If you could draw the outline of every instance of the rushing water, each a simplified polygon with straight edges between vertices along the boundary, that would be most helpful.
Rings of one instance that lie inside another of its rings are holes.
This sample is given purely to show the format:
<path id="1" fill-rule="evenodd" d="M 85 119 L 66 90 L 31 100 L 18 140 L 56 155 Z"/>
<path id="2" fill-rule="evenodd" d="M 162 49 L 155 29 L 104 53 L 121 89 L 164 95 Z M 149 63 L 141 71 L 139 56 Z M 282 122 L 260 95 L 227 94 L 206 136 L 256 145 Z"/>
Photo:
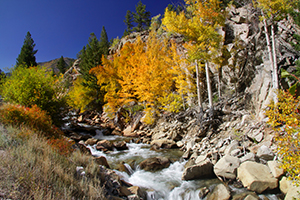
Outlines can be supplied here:
<path id="1" fill-rule="evenodd" d="M 147 193 L 147 200 L 200 200 L 199 193 L 201 188 L 206 187 L 211 190 L 215 185 L 221 182 L 217 179 L 212 179 L 188 181 L 184 181 L 181 179 L 186 161 L 179 160 L 183 153 L 175 149 L 167 149 L 159 151 L 154 151 L 150 149 L 150 145 L 140 143 L 138 144 L 131 142 L 127 142 L 128 150 L 117 151 L 116 150 L 106 153 L 96 150 L 96 145 L 92 146 L 87 146 L 91 151 L 92 155 L 97 157 L 102 156 L 106 157 L 109 164 L 112 168 L 116 167 L 119 163 L 123 162 L 129 173 L 123 172 L 116 170 L 115 171 L 121 178 L 133 185 L 146 189 Z M 157 172 L 152 172 L 141 170 L 138 165 L 139 163 L 148 158 L 158 156 L 167 157 L 174 162 L 169 167 Z M 120 136 L 106 136 L 101 133 L 103 132 L 98 129 L 94 138 L 102 140 L 104 139 L 112 141 L 118 141 L 123 140 L 130 141 L 130 139 Z M 236 194 L 246 192 L 246 189 L 239 189 L 231 186 L 231 191 Z M 278 200 L 275 194 L 268 194 L 267 197 L 271 200 Z M 264 199 L 262 195 L 259 199 Z"/>

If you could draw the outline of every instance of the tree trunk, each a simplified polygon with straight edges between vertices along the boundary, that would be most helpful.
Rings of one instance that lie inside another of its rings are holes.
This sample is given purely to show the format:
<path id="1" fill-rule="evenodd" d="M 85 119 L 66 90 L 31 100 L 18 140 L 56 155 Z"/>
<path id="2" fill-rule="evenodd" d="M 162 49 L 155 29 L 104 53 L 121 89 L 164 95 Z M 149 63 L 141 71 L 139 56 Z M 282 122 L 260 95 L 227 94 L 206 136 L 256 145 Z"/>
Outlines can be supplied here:
<path id="1" fill-rule="evenodd" d="M 273 92 L 277 92 L 279 88 L 278 72 L 277 59 L 276 52 L 275 35 L 274 30 L 274 26 L 272 23 L 271 27 L 271 31 L 272 45 L 273 62 L 274 66 L 273 75 L 274 82 L 273 80 L 273 88 L 275 91 Z M 275 105 L 279 102 L 278 101 L 277 93 L 274 97 L 274 101 Z"/>
<path id="2" fill-rule="evenodd" d="M 199 67 L 197 61 L 196 62 L 196 72 L 197 88 L 198 104 L 200 110 L 199 110 L 201 114 L 203 111 L 202 103 L 201 92 L 200 80 Z"/>
<path id="3" fill-rule="evenodd" d="M 206 60 L 205 65 L 206 76 L 207 84 L 208 95 L 209 101 L 209 106 L 211 114 L 213 113 L 213 103 L 212 92 L 210 80 L 209 71 L 209 64 Z"/>
<path id="4" fill-rule="evenodd" d="M 272 53 L 271 45 L 269 36 L 268 31 L 267 23 L 263 12 L 262 11 L 262 16 L 264 17 L 263 21 L 265 33 L 266 40 L 267 44 L 267 48 L 269 56 L 269 59 L 271 63 L 272 73 L 272 81 L 273 89 L 272 87 L 273 97 L 274 103 L 277 104 L 278 102 L 278 100 L 276 92 L 276 83 L 277 71 L 275 68 L 274 61 L 274 57 Z M 278 79 L 277 82 L 278 84 Z M 275 45 L 274 43 L 273 45 Z M 278 89 L 278 86 L 277 87 Z"/>
<path id="5" fill-rule="evenodd" d="M 218 82 L 218 96 L 220 100 L 221 98 L 221 75 L 222 69 L 220 66 L 218 69 L 218 76 L 217 74 L 218 78 L 217 80 Z"/>

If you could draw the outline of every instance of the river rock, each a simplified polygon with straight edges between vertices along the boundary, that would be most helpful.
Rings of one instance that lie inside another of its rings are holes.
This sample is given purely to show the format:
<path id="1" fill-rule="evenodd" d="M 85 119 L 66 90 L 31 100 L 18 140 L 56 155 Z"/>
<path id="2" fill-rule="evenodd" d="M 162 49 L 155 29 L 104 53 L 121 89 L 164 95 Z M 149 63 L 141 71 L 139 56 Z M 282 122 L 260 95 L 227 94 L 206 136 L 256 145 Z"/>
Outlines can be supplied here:
<path id="1" fill-rule="evenodd" d="M 98 139 L 93 138 L 89 138 L 89 139 L 85 141 L 86 146 L 87 145 L 91 145 L 91 146 L 95 145 L 98 141 Z"/>
<path id="2" fill-rule="evenodd" d="M 254 195 L 250 194 L 246 196 L 244 200 L 259 200 L 259 197 L 258 197 Z"/>
<path id="3" fill-rule="evenodd" d="M 99 156 L 101 157 L 94 158 L 95 162 L 99 165 L 105 166 L 106 168 L 110 168 L 109 163 L 108 165 L 107 159 L 103 156 Z"/>
<path id="4" fill-rule="evenodd" d="M 91 152 L 91 150 L 85 146 L 84 141 L 82 140 L 78 142 L 77 145 L 79 148 L 81 153 L 82 152 L 83 154 L 92 155 Z"/>
<path id="5" fill-rule="evenodd" d="M 125 141 L 117 141 L 113 143 L 113 146 L 118 150 L 127 150 L 128 149 L 127 145 Z"/>
<path id="6" fill-rule="evenodd" d="M 215 177 L 215 175 L 213 171 L 213 165 L 209 159 L 205 159 L 205 160 L 199 163 L 200 164 L 193 165 L 189 167 L 187 167 L 184 171 L 182 176 L 182 180 L 193 180 L 205 178 L 210 178 Z"/>
<path id="7" fill-rule="evenodd" d="M 149 158 L 143 161 L 139 164 L 140 168 L 146 171 L 156 171 L 165 168 L 169 167 L 170 163 L 170 160 L 168 158 L 162 157 L 155 157 L 153 158 Z"/>
<path id="8" fill-rule="evenodd" d="M 272 176 L 268 167 L 265 165 L 258 163 L 250 161 L 245 161 L 247 162 L 242 163 L 238 169 L 237 170 L 238 177 L 241 181 L 243 185 L 243 186 L 252 191 L 254 191 L 258 193 L 262 193 L 264 191 L 268 189 L 273 189 L 277 187 L 278 185 L 278 180 Z"/>
<path id="9" fill-rule="evenodd" d="M 257 156 L 261 159 L 265 160 L 266 161 L 273 160 L 274 156 L 275 156 L 273 152 L 265 145 L 262 145 L 257 151 Z"/>
<path id="10" fill-rule="evenodd" d="M 208 200 L 227 200 L 231 197 L 230 192 L 227 187 L 223 184 L 218 184 L 213 190 L 212 192 L 208 194 L 207 199 Z"/>
<path id="11" fill-rule="evenodd" d="M 267 164 L 272 174 L 275 178 L 278 178 L 284 174 L 284 169 L 282 168 L 280 168 L 280 163 L 277 161 L 268 161 Z"/>
<path id="12" fill-rule="evenodd" d="M 231 156 L 227 155 L 223 157 L 214 165 L 214 173 L 218 176 L 224 178 L 231 179 L 235 179 L 236 177 L 237 172 L 237 168 L 238 168 L 240 164 L 240 160 L 238 158 Z"/>
<path id="13" fill-rule="evenodd" d="M 154 145 L 158 147 L 159 148 L 166 148 L 168 149 L 173 148 L 177 148 L 176 142 L 172 140 L 164 139 L 160 139 L 156 140 L 151 141 L 150 145 L 151 143 L 152 147 Z"/>
<path id="14" fill-rule="evenodd" d="M 113 148 L 113 146 L 110 141 L 106 140 L 102 140 L 98 142 L 97 141 L 96 149 L 99 150 L 105 151 L 110 150 L 114 149 Z"/>
<path id="15" fill-rule="evenodd" d="M 139 198 L 146 199 L 146 195 L 147 196 L 145 191 L 140 188 L 141 187 L 136 186 L 132 186 L 127 189 L 134 195 L 138 196 Z"/>
<path id="16" fill-rule="evenodd" d="M 137 137 L 138 136 L 137 133 L 132 131 L 132 127 L 130 126 L 128 126 L 128 128 L 127 126 L 125 130 L 123 130 L 123 135 L 126 137 Z"/>
<path id="17" fill-rule="evenodd" d="M 209 193 L 209 189 L 206 187 L 202 187 L 204 188 L 200 188 L 199 191 L 199 195 L 200 199 L 202 199 Z"/>
<path id="18" fill-rule="evenodd" d="M 131 191 L 126 187 L 124 186 L 120 186 L 119 191 L 120 191 L 119 195 L 122 196 L 127 196 L 132 195 Z"/>

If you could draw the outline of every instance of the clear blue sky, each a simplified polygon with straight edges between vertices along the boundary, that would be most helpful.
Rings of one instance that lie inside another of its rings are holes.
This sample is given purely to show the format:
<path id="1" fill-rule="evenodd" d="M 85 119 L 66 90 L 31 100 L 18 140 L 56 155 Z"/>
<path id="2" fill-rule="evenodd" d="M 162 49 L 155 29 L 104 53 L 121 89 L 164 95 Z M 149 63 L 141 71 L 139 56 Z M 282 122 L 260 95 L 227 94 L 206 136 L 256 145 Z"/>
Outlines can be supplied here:
<path id="1" fill-rule="evenodd" d="M 90 33 L 94 32 L 99 39 L 102 27 L 105 26 L 109 39 L 122 36 L 126 27 L 123 21 L 127 10 L 134 11 L 139 0 L 0 0 L 0 70 L 8 71 L 4 69 L 13 67 L 20 52 L 27 31 L 30 31 L 38 51 L 36 55 L 37 62 L 43 62 L 58 58 L 62 56 L 66 57 L 75 58 L 78 52 L 87 44 Z M 146 5 L 146 10 L 151 12 L 151 16 L 162 14 L 169 3 L 176 5 L 184 0 L 142 0 L 142 3 Z"/>

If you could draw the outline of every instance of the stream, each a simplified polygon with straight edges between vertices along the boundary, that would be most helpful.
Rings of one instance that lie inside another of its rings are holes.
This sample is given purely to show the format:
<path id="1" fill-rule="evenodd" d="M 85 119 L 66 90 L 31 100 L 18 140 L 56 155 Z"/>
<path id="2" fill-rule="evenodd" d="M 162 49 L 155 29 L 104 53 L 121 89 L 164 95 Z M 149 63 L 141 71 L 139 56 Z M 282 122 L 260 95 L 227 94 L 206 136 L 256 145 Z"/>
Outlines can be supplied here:
<path id="1" fill-rule="evenodd" d="M 103 135 L 102 130 L 96 130 L 96 135 L 92 137 L 101 140 L 108 140 L 112 142 L 125 140 L 127 143 L 128 150 L 114 150 L 106 153 L 96 150 L 96 145 L 91 146 L 87 145 L 93 156 L 98 157 L 102 156 L 106 157 L 108 163 L 112 169 L 115 169 L 117 165 L 123 162 L 129 173 L 116 170 L 114 170 L 123 180 L 135 186 L 138 186 L 146 190 L 147 194 L 147 200 L 202 200 L 199 196 L 200 189 L 206 187 L 211 191 L 217 184 L 221 183 L 219 179 L 210 179 L 187 181 L 181 179 L 184 170 L 184 166 L 187 161 L 182 160 L 181 157 L 183 153 L 178 149 L 164 149 L 157 151 L 151 150 L 151 145 L 140 143 L 135 143 L 132 139 L 121 136 L 109 135 Z M 146 171 L 139 168 L 139 163 L 148 158 L 159 156 L 166 157 L 170 159 L 172 162 L 169 167 L 155 172 Z M 232 194 L 238 194 L 247 192 L 246 188 L 239 188 L 229 185 Z M 278 200 L 276 194 L 265 194 L 258 197 L 264 200 L 266 196 L 269 200 Z M 82 131 L 80 134 L 84 134 Z"/>

